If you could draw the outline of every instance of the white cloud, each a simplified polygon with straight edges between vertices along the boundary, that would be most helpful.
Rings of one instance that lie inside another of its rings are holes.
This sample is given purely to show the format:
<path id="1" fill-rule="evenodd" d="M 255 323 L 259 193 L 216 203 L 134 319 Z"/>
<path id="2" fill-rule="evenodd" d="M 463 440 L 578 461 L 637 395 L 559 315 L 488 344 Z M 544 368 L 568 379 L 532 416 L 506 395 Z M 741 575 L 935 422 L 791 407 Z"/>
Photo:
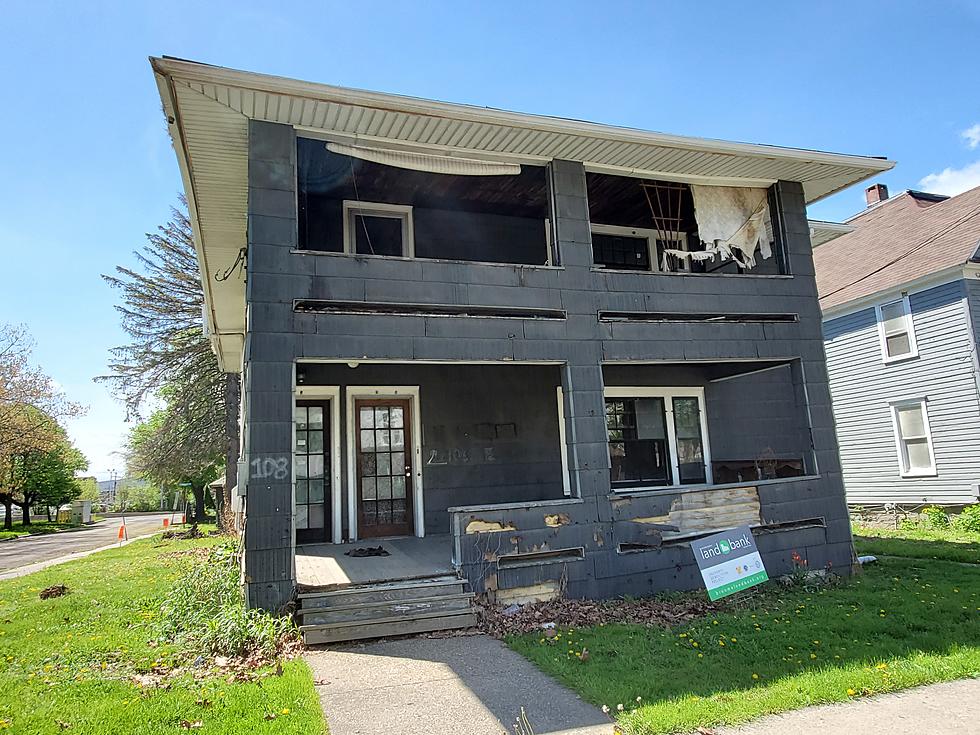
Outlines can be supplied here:
<path id="1" fill-rule="evenodd" d="M 924 191 L 952 196 L 974 188 L 980 185 L 980 161 L 976 161 L 959 169 L 947 168 L 938 173 L 931 173 L 920 180 L 919 185 Z"/>
<path id="2" fill-rule="evenodd" d="M 976 149 L 980 144 L 980 122 L 961 132 L 961 137 L 965 139 L 969 148 L 972 149 Z"/>

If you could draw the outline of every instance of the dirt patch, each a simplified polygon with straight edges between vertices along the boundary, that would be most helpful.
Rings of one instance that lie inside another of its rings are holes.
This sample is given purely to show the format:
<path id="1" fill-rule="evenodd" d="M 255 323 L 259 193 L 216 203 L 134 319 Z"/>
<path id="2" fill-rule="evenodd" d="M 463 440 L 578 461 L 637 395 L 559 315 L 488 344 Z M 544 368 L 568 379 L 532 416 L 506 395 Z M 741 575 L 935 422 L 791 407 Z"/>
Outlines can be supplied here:
<path id="1" fill-rule="evenodd" d="M 542 624 L 551 623 L 560 628 L 593 626 L 610 623 L 625 623 L 659 627 L 667 627 L 685 623 L 708 615 L 719 610 L 718 606 L 706 600 L 691 597 L 672 600 L 645 599 L 631 600 L 559 600 L 507 607 L 497 606 L 478 606 L 479 625 L 484 632 L 499 638 L 508 635 L 542 630 Z"/>

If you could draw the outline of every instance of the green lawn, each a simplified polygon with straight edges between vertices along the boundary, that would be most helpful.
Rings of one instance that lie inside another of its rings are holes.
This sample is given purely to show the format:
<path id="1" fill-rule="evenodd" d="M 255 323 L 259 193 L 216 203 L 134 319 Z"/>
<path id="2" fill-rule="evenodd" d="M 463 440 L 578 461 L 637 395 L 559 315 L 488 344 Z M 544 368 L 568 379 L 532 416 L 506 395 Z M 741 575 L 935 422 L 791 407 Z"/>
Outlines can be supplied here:
<path id="1" fill-rule="evenodd" d="M 857 525 L 854 528 L 856 550 L 860 554 L 864 554 L 947 560 L 970 563 L 980 563 L 980 534 L 948 529 L 941 530 L 923 529 L 893 530 Z"/>
<path id="2" fill-rule="evenodd" d="M 191 724 L 201 735 L 225 733 L 322 733 L 326 730 L 308 666 L 300 658 L 284 664 L 281 676 L 271 674 L 257 682 L 232 683 L 226 678 L 204 675 L 192 667 L 191 654 L 170 644 L 147 645 L 155 636 L 155 617 L 182 560 L 173 553 L 215 544 L 215 538 L 161 542 L 156 538 L 139 541 L 17 579 L 0 582 L 0 728 L 30 735 L 62 732 L 147 735 L 182 732 Z M 39 590 L 63 582 L 71 591 L 65 597 L 39 600 Z M 154 686 L 152 672 L 163 672 L 182 667 L 185 672 L 165 679 L 166 687 Z"/>
<path id="3" fill-rule="evenodd" d="M 625 734 L 687 732 L 720 724 L 738 724 L 755 717 L 819 703 L 838 702 L 915 685 L 980 675 L 980 569 L 940 561 L 884 559 L 850 580 L 814 591 L 777 591 L 773 584 L 750 606 L 738 610 L 730 603 L 726 611 L 693 624 L 667 629 L 615 624 L 588 629 L 565 630 L 552 642 L 536 634 L 512 638 L 507 643 L 593 703 L 608 706 Z M 579 656 L 584 648 L 589 652 L 584 661 Z"/>
<path id="4" fill-rule="evenodd" d="M 24 526 L 18 521 L 14 522 L 13 530 L 8 531 L 4 530 L 0 530 L 0 541 L 8 540 L 24 536 L 31 535 L 47 534 L 69 529 L 80 528 L 82 524 L 63 523 L 33 520 L 30 525 Z"/>

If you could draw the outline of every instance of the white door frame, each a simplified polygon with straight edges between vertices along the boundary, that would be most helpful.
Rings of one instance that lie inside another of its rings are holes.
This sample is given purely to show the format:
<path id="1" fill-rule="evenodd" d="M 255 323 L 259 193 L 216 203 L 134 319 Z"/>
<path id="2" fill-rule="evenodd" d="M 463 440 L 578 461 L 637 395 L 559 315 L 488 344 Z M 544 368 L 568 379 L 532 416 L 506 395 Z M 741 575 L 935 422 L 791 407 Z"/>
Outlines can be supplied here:
<path id="1" fill-rule="evenodd" d="M 341 391 L 340 386 L 295 386 L 293 408 L 297 400 L 330 400 L 330 423 L 331 443 L 330 466 L 331 488 L 331 534 L 333 543 L 342 543 L 342 503 L 340 395 Z M 295 466 L 296 435 L 295 420 L 291 420 L 293 468 Z M 292 515 L 295 520 L 295 472 L 291 472 L 293 492 L 292 497 Z M 294 530 L 294 548 L 295 546 L 295 527 Z"/>
<path id="2" fill-rule="evenodd" d="M 356 437 L 356 418 L 354 409 L 355 399 L 397 398 L 409 400 L 411 413 L 411 435 L 412 445 L 410 455 L 413 461 L 412 479 L 413 509 L 415 536 L 420 538 L 425 536 L 424 520 L 421 429 L 420 412 L 420 386 L 346 386 L 346 419 L 348 523 L 350 541 L 358 540 L 357 516 Z"/>

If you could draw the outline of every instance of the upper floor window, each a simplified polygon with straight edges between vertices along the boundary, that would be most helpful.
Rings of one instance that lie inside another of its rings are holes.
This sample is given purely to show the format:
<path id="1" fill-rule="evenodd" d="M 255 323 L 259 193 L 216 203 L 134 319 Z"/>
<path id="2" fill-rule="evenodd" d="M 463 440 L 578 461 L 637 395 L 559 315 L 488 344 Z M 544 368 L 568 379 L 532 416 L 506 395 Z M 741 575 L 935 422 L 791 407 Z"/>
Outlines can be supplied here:
<path id="1" fill-rule="evenodd" d="M 546 167 L 488 162 L 332 144 L 321 140 L 297 139 L 298 245 L 300 249 L 368 256 L 407 257 L 462 261 L 540 265 L 551 264 L 550 192 Z"/>
<path id="2" fill-rule="evenodd" d="M 697 388 L 607 388 L 605 404 L 612 487 L 619 488 L 702 484 L 709 482 L 707 445 L 703 390 Z"/>
<path id="3" fill-rule="evenodd" d="M 603 269 L 658 272 L 779 274 L 783 272 L 770 215 L 768 189 L 700 186 L 588 172 L 587 182 L 594 265 Z"/>
<path id="4" fill-rule="evenodd" d="M 900 474 L 904 477 L 936 475 L 935 458 L 925 399 L 913 399 L 908 401 L 901 401 L 891 404 L 891 410 L 899 460 Z"/>
<path id="5" fill-rule="evenodd" d="M 916 343 L 909 299 L 907 295 L 903 295 L 900 299 L 876 306 L 876 311 L 882 357 L 884 362 L 889 362 L 916 357 L 918 353 Z"/>

